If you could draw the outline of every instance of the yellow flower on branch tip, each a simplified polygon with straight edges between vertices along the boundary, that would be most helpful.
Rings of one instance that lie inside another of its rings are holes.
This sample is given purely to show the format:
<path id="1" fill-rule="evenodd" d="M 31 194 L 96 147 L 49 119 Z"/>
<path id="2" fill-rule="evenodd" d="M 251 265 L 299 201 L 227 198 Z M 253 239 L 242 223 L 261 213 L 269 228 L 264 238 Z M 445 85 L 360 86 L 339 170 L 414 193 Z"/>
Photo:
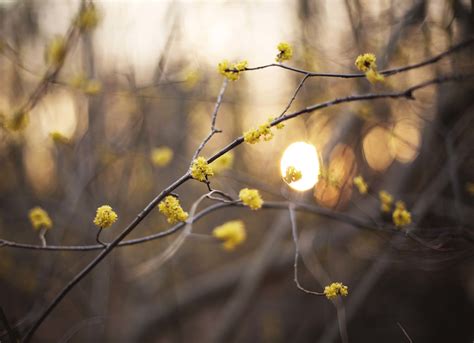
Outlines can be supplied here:
<path id="1" fill-rule="evenodd" d="M 211 167 L 214 173 L 214 174 L 218 174 L 222 172 L 231 168 L 232 168 L 234 160 L 234 155 L 233 151 L 229 151 L 221 156 L 210 164 Z"/>
<path id="2" fill-rule="evenodd" d="M 96 80 L 87 80 L 82 88 L 84 93 L 88 95 L 96 95 L 102 91 L 102 85 L 100 81 Z"/>
<path id="3" fill-rule="evenodd" d="M 375 69 L 370 69 L 370 70 L 366 72 L 366 77 L 370 83 L 374 84 L 378 82 L 384 82 L 386 78 Z"/>
<path id="4" fill-rule="evenodd" d="M 368 186 L 367 184 L 361 175 L 357 176 L 353 179 L 354 186 L 355 185 L 358 189 L 358 191 L 362 194 L 366 194 L 368 191 Z"/>
<path id="5" fill-rule="evenodd" d="M 86 5 L 85 5 L 79 14 L 76 20 L 76 25 L 82 30 L 91 30 L 95 28 L 98 24 L 100 20 L 100 15 L 96 8 L 94 4 L 90 3 Z"/>
<path id="6" fill-rule="evenodd" d="M 263 203 L 263 201 L 258 190 L 254 189 L 243 188 L 239 193 L 239 197 L 243 203 L 245 205 L 249 207 L 253 210 L 256 210 L 261 208 Z"/>
<path id="7" fill-rule="evenodd" d="M 56 36 L 48 45 L 46 51 L 46 62 L 53 65 L 58 65 L 62 63 L 65 57 L 66 53 L 66 46 L 64 38 L 61 36 Z"/>
<path id="8" fill-rule="evenodd" d="M 406 210 L 406 207 L 403 201 L 397 201 L 396 205 L 396 209 L 394 211 L 392 215 L 393 221 L 396 226 L 400 228 L 404 227 L 410 224 L 412 220 L 411 221 L 411 216 L 410 212 Z"/>
<path id="9" fill-rule="evenodd" d="M 335 282 L 325 287 L 324 291 L 324 295 L 329 299 L 333 299 L 337 297 L 339 295 L 343 296 L 347 296 L 348 294 L 348 287 L 339 282 Z"/>
<path id="10" fill-rule="evenodd" d="M 53 131 L 48 134 L 55 143 L 68 144 L 70 143 L 70 139 L 63 135 L 61 132 L 57 131 Z"/>
<path id="11" fill-rule="evenodd" d="M 235 249 L 235 247 L 241 244 L 245 241 L 246 237 L 246 232 L 244 224 L 241 220 L 233 220 L 235 221 L 230 221 L 223 224 L 215 228 L 212 233 L 214 237 L 218 239 L 223 241 L 223 245 L 224 249 L 229 251 Z"/>
<path id="12" fill-rule="evenodd" d="M 381 211 L 384 212 L 390 212 L 393 201 L 393 196 L 387 192 L 383 190 L 379 192 L 379 197 L 381 204 Z"/>
<path id="13" fill-rule="evenodd" d="M 366 53 L 358 56 L 355 62 L 356 67 L 361 71 L 365 73 L 366 72 L 367 72 L 371 69 L 376 69 L 376 57 L 374 54 L 370 53 Z"/>
<path id="14" fill-rule="evenodd" d="M 17 111 L 12 117 L 8 118 L 5 122 L 5 127 L 10 130 L 13 131 L 20 131 L 24 129 L 25 129 L 29 122 L 29 118 L 27 113 L 21 111 Z"/>
<path id="15" fill-rule="evenodd" d="M 293 52 L 291 45 L 285 42 L 280 42 L 277 46 L 277 48 L 279 52 L 276 57 L 275 60 L 280 63 L 284 61 L 289 60 L 292 58 Z"/>
<path id="16" fill-rule="evenodd" d="M 153 149 L 150 153 L 150 158 L 152 162 L 155 166 L 161 167 L 165 167 L 166 166 L 170 163 L 172 159 L 174 154 L 172 149 L 168 147 L 164 146 L 162 147 L 158 147 Z"/>
<path id="17" fill-rule="evenodd" d="M 191 175 L 193 178 L 202 182 L 206 181 L 208 177 L 213 176 L 214 174 L 212 167 L 208 164 L 207 160 L 203 157 L 198 157 L 192 162 L 190 170 Z"/>
<path id="18" fill-rule="evenodd" d="M 180 222 L 185 222 L 188 217 L 188 213 L 183 210 L 178 199 L 173 196 L 167 196 L 164 200 L 159 203 L 158 207 L 160 213 L 167 217 L 168 223 L 173 224 Z"/>
<path id="19" fill-rule="evenodd" d="M 51 229 L 53 224 L 52 221 L 47 212 L 40 207 L 35 207 L 29 211 L 29 218 L 32 225 L 35 230 L 44 229 Z"/>
<path id="20" fill-rule="evenodd" d="M 107 205 L 103 205 L 98 208 L 93 223 L 97 226 L 102 229 L 110 227 L 118 218 L 118 215 L 113 210 L 111 206 Z"/>
<path id="21" fill-rule="evenodd" d="M 242 71 L 243 71 L 247 68 L 248 64 L 249 63 L 245 60 L 235 63 L 231 64 L 228 60 L 224 60 L 219 63 L 217 68 L 220 74 L 224 76 L 228 79 L 234 81 L 238 80 Z"/>
<path id="22" fill-rule="evenodd" d="M 271 117 L 266 123 L 262 124 L 256 129 L 252 129 L 248 131 L 244 132 L 243 137 L 245 142 L 250 144 L 254 144 L 259 142 L 262 137 L 264 141 L 268 141 L 270 140 L 274 137 L 274 133 L 271 131 L 271 127 L 270 124 L 272 120 Z"/>
<path id="23" fill-rule="evenodd" d="M 283 178 L 285 182 L 289 183 L 288 184 L 299 180 L 302 178 L 302 174 L 300 170 L 298 170 L 293 166 L 289 166 L 286 170 L 285 175 Z"/>

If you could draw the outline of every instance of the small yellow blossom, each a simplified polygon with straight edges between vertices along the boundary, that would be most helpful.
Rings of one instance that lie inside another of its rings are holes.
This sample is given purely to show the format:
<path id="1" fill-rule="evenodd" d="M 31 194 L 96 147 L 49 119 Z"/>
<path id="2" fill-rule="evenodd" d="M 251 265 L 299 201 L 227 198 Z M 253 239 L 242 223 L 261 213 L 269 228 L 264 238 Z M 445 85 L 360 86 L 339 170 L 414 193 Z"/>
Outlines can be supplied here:
<path id="1" fill-rule="evenodd" d="M 61 36 L 56 36 L 48 45 L 46 51 L 46 62 L 53 65 L 57 66 L 63 62 L 66 55 L 66 47 L 64 38 Z"/>
<path id="2" fill-rule="evenodd" d="M 83 92 L 88 95 L 96 95 L 101 92 L 102 88 L 102 85 L 100 81 L 96 80 L 87 80 L 82 89 L 83 89 Z"/>
<path id="3" fill-rule="evenodd" d="M 298 170 L 293 166 L 289 166 L 286 170 L 285 175 L 283 178 L 285 182 L 290 183 L 300 180 L 302 178 L 302 174 L 300 170 Z"/>
<path id="4" fill-rule="evenodd" d="M 333 299 L 337 297 L 339 295 L 343 296 L 347 296 L 348 294 L 348 287 L 339 282 L 335 282 L 325 287 L 324 292 L 325 296 L 329 299 Z"/>
<path id="5" fill-rule="evenodd" d="M 266 123 L 262 124 L 256 129 L 252 129 L 248 131 L 244 132 L 243 137 L 245 142 L 250 144 L 254 144 L 259 142 L 262 137 L 264 141 L 268 141 L 270 140 L 274 137 L 274 133 L 271 131 L 271 127 L 270 125 L 272 121 L 272 118 L 269 118 Z M 282 128 L 281 126 L 278 128 Z"/>
<path id="6" fill-rule="evenodd" d="M 358 191 L 362 194 L 366 194 L 368 191 L 368 186 L 367 184 L 361 175 L 357 176 L 353 179 L 354 186 L 355 185 L 358 189 Z"/>
<path id="7" fill-rule="evenodd" d="M 100 20 L 100 16 L 98 11 L 93 3 L 88 3 L 90 4 L 85 5 L 79 14 L 76 20 L 76 25 L 82 30 L 91 30 L 97 27 L 98 24 Z"/>
<path id="8" fill-rule="evenodd" d="M 232 168 L 234 160 L 234 155 L 233 151 L 230 151 L 221 156 L 210 164 L 214 173 L 217 174 L 229 169 Z"/>
<path id="9" fill-rule="evenodd" d="M 471 195 L 474 195 L 474 182 L 467 182 L 465 187 L 467 192 Z"/>
<path id="10" fill-rule="evenodd" d="M 366 72 L 367 72 L 371 69 L 376 69 L 376 57 L 374 54 L 370 53 L 366 53 L 358 56 L 355 62 L 356 67 L 361 71 L 365 73 Z"/>
<path id="11" fill-rule="evenodd" d="M 160 147 L 158 147 L 153 149 L 150 154 L 150 158 L 152 162 L 155 166 L 162 167 L 164 167 L 168 165 L 171 161 L 173 157 L 173 151 L 171 148 L 164 146 Z"/>
<path id="12" fill-rule="evenodd" d="M 341 176 L 333 170 L 326 167 L 321 167 L 319 172 L 318 179 L 325 182 L 326 184 L 335 188 L 340 188 L 341 186 Z"/>
<path id="13" fill-rule="evenodd" d="M 68 138 L 60 132 L 58 131 L 53 131 L 48 134 L 55 143 L 68 144 L 70 143 L 70 139 Z"/>
<path id="14" fill-rule="evenodd" d="M 378 82 L 382 82 L 385 80 L 384 76 L 377 71 L 376 58 L 374 54 L 370 53 L 366 53 L 358 56 L 355 62 L 356 67 L 361 71 L 365 73 L 366 77 L 370 83 L 374 84 Z"/>
<path id="15" fill-rule="evenodd" d="M 383 82 L 385 79 L 386 78 L 375 69 L 370 69 L 370 70 L 366 72 L 366 77 L 370 83 L 374 84 L 378 82 Z"/>
<path id="16" fill-rule="evenodd" d="M 254 189 L 243 188 L 239 193 L 239 197 L 243 203 L 245 205 L 249 207 L 253 210 L 261 209 L 263 202 L 258 190 Z"/>
<path id="17" fill-rule="evenodd" d="M 224 249 L 229 251 L 234 249 L 237 246 L 241 244 L 245 241 L 246 237 L 246 233 L 244 223 L 240 220 L 233 220 L 235 221 L 230 221 L 223 224 L 215 228 L 212 233 L 214 237 L 223 241 L 223 245 Z"/>
<path id="18" fill-rule="evenodd" d="M 183 85 L 185 89 L 192 89 L 198 83 L 201 78 L 201 75 L 198 70 L 187 70 L 184 74 L 184 81 Z"/>
<path id="19" fill-rule="evenodd" d="M 384 212 L 390 212 L 393 201 L 393 196 L 387 192 L 383 190 L 379 192 L 379 197 L 381 204 L 381 211 Z"/>
<path id="20" fill-rule="evenodd" d="M 213 176 L 214 174 L 212 167 L 208 164 L 207 160 L 203 157 L 198 157 L 192 162 L 190 170 L 191 175 L 193 178 L 202 182 L 206 181 L 209 176 Z"/>
<path id="21" fill-rule="evenodd" d="M 276 57 L 275 60 L 280 63 L 284 61 L 289 60 L 292 58 L 293 52 L 291 45 L 285 42 L 282 42 L 277 45 L 277 48 L 279 52 Z"/>
<path id="22" fill-rule="evenodd" d="M 224 60 L 218 64 L 218 69 L 219 73 L 226 77 L 228 79 L 234 81 L 238 80 L 242 71 L 243 71 L 247 68 L 248 64 L 249 63 L 245 60 L 232 64 L 227 60 Z"/>
<path id="23" fill-rule="evenodd" d="M 403 201 L 397 201 L 396 205 L 396 209 L 394 211 L 392 215 L 393 221 L 396 226 L 401 228 L 402 227 L 409 225 L 411 222 L 411 216 L 410 212 L 406 210 L 406 207 Z"/>
<path id="24" fill-rule="evenodd" d="M 39 207 L 35 207 L 29 211 L 29 218 L 32 225 L 35 230 L 44 229 L 51 229 L 53 224 L 51 219 L 46 211 Z"/>
<path id="25" fill-rule="evenodd" d="M 159 212 L 166 216 L 168 223 L 173 224 L 180 222 L 185 222 L 188 217 L 188 213 L 183 210 L 178 199 L 173 196 L 167 196 L 164 200 L 160 202 L 158 206 Z"/>
<path id="26" fill-rule="evenodd" d="M 111 206 L 107 205 L 102 205 L 104 206 L 100 206 L 97 210 L 96 215 L 93 221 L 94 224 L 102 229 L 110 227 L 117 220 L 118 216 L 113 210 Z"/>
<path id="27" fill-rule="evenodd" d="M 4 125 L 6 128 L 12 131 L 20 131 L 24 129 L 28 125 L 29 121 L 29 119 L 28 114 L 22 111 L 19 111 L 9 118 L 6 119 Z"/>

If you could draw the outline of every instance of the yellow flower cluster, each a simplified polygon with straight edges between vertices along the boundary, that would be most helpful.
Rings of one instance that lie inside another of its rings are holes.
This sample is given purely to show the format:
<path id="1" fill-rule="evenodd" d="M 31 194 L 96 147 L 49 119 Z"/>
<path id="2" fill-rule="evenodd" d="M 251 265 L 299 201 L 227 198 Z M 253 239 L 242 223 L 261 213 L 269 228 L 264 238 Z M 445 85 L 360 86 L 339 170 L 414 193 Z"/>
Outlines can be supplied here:
<path id="1" fill-rule="evenodd" d="M 290 183 L 300 180 L 302 178 L 302 174 L 300 170 L 298 170 L 293 166 L 289 166 L 286 170 L 285 175 L 283 178 L 285 182 Z"/>
<path id="2" fill-rule="evenodd" d="M 51 229 L 53 224 L 52 221 L 47 212 L 40 207 L 35 207 L 29 211 L 29 218 L 32 225 L 35 230 L 44 229 Z"/>
<path id="3" fill-rule="evenodd" d="M 366 194 L 368 191 L 368 186 L 367 184 L 361 175 L 357 175 L 353 180 L 354 185 L 358 188 L 358 191 L 362 194 Z"/>
<path id="4" fill-rule="evenodd" d="M 164 167 L 168 165 L 171 161 L 173 157 L 173 151 L 171 148 L 164 146 L 160 147 L 158 147 L 153 149 L 150 154 L 150 158 L 152 162 L 155 166 L 162 167 Z"/>
<path id="5" fill-rule="evenodd" d="M 239 197 L 243 204 L 249 207 L 253 210 L 261 209 L 263 202 L 258 190 L 254 189 L 243 188 L 239 193 Z"/>
<path id="6" fill-rule="evenodd" d="M 377 71 L 376 58 L 374 54 L 370 53 L 366 53 L 358 56 L 355 62 L 356 67 L 361 71 L 365 73 L 367 78 L 371 83 L 382 82 L 384 81 L 384 76 Z"/>
<path id="7" fill-rule="evenodd" d="M 232 168 L 234 160 L 234 155 L 233 151 L 229 151 L 214 161 L 210 164 L 214 173 L 217 174 L 229 169 Z"/>
<path id="8" fill-rule="evenodd" d="M 0 124 L 7 129 L 13 131 L 19 131 L 23 130 L 27 126 L 29 122 L 29 118 L 27 112 L 18 111 L 12 115 L 10 118 L 6 118 L 2 115 L 0 113 Z"/>
<path id="9" fill-rule="evenodd" d="M 72 86 L 84 92 L 85 94 L 90 95 L 96 95 L 102 91 L 102 85 L 100 81 L 92 79 L 88 80 L 84 75 L 80 74 L 74 77 L 70 82 L 71 86 Z"/>
<path id="10" fill-rule="evenodd" d="M 383 190 L 379 192 L 379 197 L 381 204 L 381 211 L 384 212 L 390 212 L 393 201 L 393 196 L 387 192 Z"/>
<path id="11" fill-rule="evenodd" d="M 274 133 L 271 130 L 271 123 L 273 120 L 273 118 L 269 118 L 266 123 L 262 124 L 256 129 L 252 129 L 247 131 L 243 133 L 244 141 L 250 144 L 254 144 L 259 142 L 261 137 L 265 141 L 269 141 L 274 137 Z M 284 123 L 279 123 L 274 126 L 278 129 L 282 129 L 284 127 Z"/>
<path id="12" fill-rule="evenodd" d="M 85 5 L 79 14 L 76 20 L 76 25 L 82 30 L 91 30 L 97 27 L 98 24 L 100 20 L 100 16 L 98 11 L 93 3 L 90 3 Z"/>
<path id="13" fill-rule="evenodd" d="M 242 71 L 243 71 L 247 68 L 248 64 L 249 63 L 245 60 L 232 64 L 227 60 L 224 60 L 218 64 L 218 69 L 219 73 L 226 77 L 228 79 L 234 81 L 238 80 Z"/>
<path id="14" fill-rule="evenodd" d="M 348 287 L 339 282 L 335 282 L 325 287 L 324 291 L 324 295 L 329 299 L 333 299 L 337 297 L 339 295 L 343 296 L 347 296 L 348 294 Z"/>
<path id="15" fill-rule="evenodd" d="M 48 44 L 45 55 L 46 62 L 52 65 L 56 66 L 62 63 L 66 55 L 66 47 L 64 38 L 61 36 L 57 36 Z"/>
<path id="16" fill-rule="evenodd" d="M 49 133 L 49 135 L 54 142 L 57 143 L 64 144 L 68 144 L 70 143 L 70 139 L 68 138 L 60 132 L 58 131 L 53 131 Z"/>
<path id="17" fill-rule="evenodd" d="M 160 202 L 158 206 L 159 212 L 166 216 L 168 223 L 173 224 L 179 222 L 185 222 L 188 217 L 188 213 L 183 210 L 178 199 L 173 196 L 167 196 L 164 200 Z"/>
<path id="18" fill-rule="evenodd" d="M 218 239 L 223 241 L 223 245 L 224 249 L 229 251 L 234 249 L 237 246 L 241 244 L 245 241 L 246 237 L 246 233 L 244 223 L 240 220 L 233 220 L 235 221 L 230 221 L 223 224 L 215 228 L 212 233 L 214 237 Z"/>
<path id="19" fill-rule="evenodd" d="M 193 178 L 202 182 L 206 181 L 209 176 L 213 176 L 214 174 L 212 167 L 208 164 L 207 160 L 203 157 L 198 157 L 192 162 L 190 170 L 191 175 Z"/>
<path id="20" fill-rule="evenodd" d="M 397 201 L 395 210 L 394 211 L 392 215 L 393 221 L 396 226 L 400 228 L 404 227 L 410 224 L 412 220 L 411 221 L 411 216 L 410 212 L 406 210 L 405 202 L 401 201 Z"/>
<path id="21" fill-rule="evenodd" d="M 280 63 L 284 61 L 289 60 L 292 58 L 293 52 L 291 45 L 285 42 L 280 42 L 277 46 L 277 48 L 279 52 L 276 57 L 275 60 Z"/>
<path id="22" fill-rule="evenodd" d="M 93 221 L 94 224 L 102 229 L 110 227 L 113 223 L 115 223 L 118 217 L 118 215 L 113 210 L 111 206 L 107 205 L 102 205 L 104 206 L 100 206 L 97 210 L 96 215 Z"/>

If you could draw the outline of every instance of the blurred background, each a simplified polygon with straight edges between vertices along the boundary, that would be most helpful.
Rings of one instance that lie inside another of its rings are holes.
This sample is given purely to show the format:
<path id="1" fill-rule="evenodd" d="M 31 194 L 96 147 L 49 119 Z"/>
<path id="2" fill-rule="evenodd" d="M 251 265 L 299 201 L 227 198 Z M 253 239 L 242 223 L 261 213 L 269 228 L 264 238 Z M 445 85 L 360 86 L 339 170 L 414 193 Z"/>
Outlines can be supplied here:
<path id="1" fill-rule="evenodd" d="M 473 81 L 438 85 L 415 92 L 416 102 L 404 99 L 355 102 L 332 107 L 290 120 L 271 141 L 253 145 L 245 144 L 234 150 L 233 165 L 212 178 L 213 187 L 236 197 L 241 187 L 258 188 L 265 200 L 285 201 L 289 199 L 375 223 L 390 223 L 390 216 L 381 215 L 377 192 L 384 189 L 405 202 L 412 215 L 419 242 L 402 235 L 355 227 L 343 221 L 307 213 L 297 213 L 300 254 L 299 280 L 307 289 L 320 291 L 325 287 L 321 275 L 349 286 L 349 296 L 336 303 L 299 291 L 293 281 L 294 248 L 288 210 L 268 209 L 254 212 L 244 208 L 228 208 L 211 213 L 193 226 L 193 233 L 170 261 L 156 269 L 148 262 L 165 250 L 176 236 L 117 249 L 67 295 L 35 334 L 34 342 L 340 342 L 343 330 L 352 342 L 471 342 L 474 338 L 474 263 L 473 258 L 474 184 L 474 116 Z M 295 51 L 290 66 L 318 72 L 357 73 L 353 60 L 361 53 L 375 52 L 379 70 L 420 62 L 472 37 L 474 20 L 472 0 L 417 0 L 145 1 L 95 1 L 99 24 L 81 31 L 73 28 L 81 1 L 4 0 L 0 2 L 0 239 L 21 243 L 42 245 L 28 219 L 28 211 L 38 205 L 48 212 L 55 226 L 45 234 L 49 245 L 94 245 L 97 231 L 92 222 L 97 207 L 107 203 L 117 211 L 120 220 L 100 236 L 110 242 L 163 189 L 186 172 L 195 150 L 210 130 L 211 116 L 223 79 L 215 67 L 222 60 L 248 60 L 250 68 L 274 62 L 278 42 L 289 42 Z M 0 246 L 0 305 L 15 332 L 23 334 L 60 289 L 96 255 L 98 251 L 44 251 Z M 283 112 L 302 76 L 277 67 L 244 72 L 238 81 L 228 83 L 216 125 L 224 131 L 214 136 L 202 153 L 207 158 L 247 130 Z M 398 91 L 440 75 L 473 73 L 472 46 L 449 56 L 435 64 L 389 77 L 384 84 L 372 85 L 365 79 L 312 78 L 307 81 L 289 111 L 352 94 Z M 280 159 L 287 146 L 300 140 L 317 147 L 321 174 L 316 185 L 304 193 L 288 188 L 280 176 Z M 247 227 L 247 242 L 231 253 L 211 237 L 213 227 L 234 219 L 242 219 Z M 137 238 L 162 231 L 171 225 L 155 210 L 126 238 Z M 207 189 L 206 185 L 192 180 L 176 190 L 186 211 Z M 352 185 L 353 177 L 360 174 L 369 182 L 370 194 L 362 197 Z M 54 44 L 65 36 L 65 57 L 54 63 Z M 4 321 L 0 325 L 0 342 L 9 342 Z M 164 146 L 174 153 L 169 161 L 158 153 Z M 213 203 L 206 200 L 201 208 Z"/>

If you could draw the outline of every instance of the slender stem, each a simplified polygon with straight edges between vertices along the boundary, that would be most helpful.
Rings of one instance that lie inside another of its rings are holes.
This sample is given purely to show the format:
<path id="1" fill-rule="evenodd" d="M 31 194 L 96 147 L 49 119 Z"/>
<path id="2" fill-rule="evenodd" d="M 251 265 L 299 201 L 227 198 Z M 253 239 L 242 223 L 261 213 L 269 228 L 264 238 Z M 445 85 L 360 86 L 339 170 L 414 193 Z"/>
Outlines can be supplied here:
<path id="1" fill-rule="evenodd" d="M 103 242 L 100 240 L 100 236 L 103 229 L 104 228 L 100 227 L 97 232 L 96 238 L 96 242 L 104 247 L 108 246 Z"/>

